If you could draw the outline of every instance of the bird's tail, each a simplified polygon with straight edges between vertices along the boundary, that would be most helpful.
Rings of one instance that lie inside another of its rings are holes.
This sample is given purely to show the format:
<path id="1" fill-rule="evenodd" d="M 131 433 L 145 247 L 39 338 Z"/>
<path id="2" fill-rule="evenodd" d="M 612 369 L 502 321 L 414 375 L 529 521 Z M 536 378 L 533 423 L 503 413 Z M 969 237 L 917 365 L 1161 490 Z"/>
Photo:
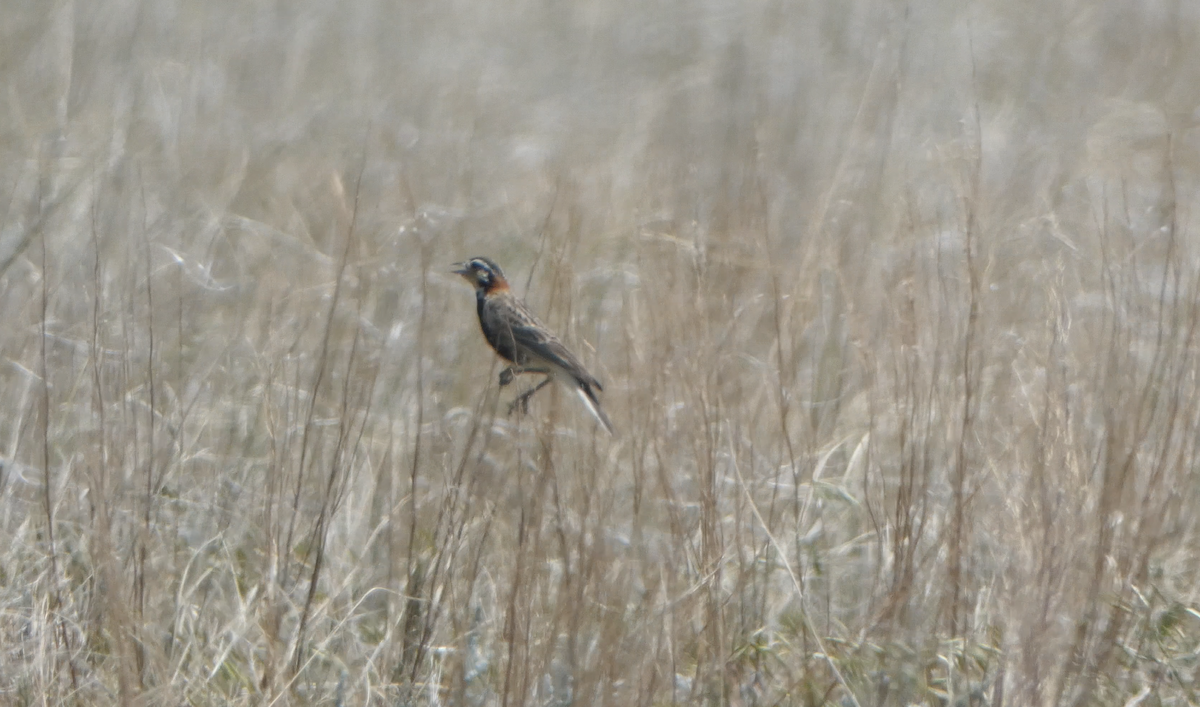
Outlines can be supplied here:
<path id="1" fill-rule="evenodd" d="M 587 383 L 578 383 L 576 390 L 588 409 L 605 428 L 611 434 L 615 435 L 615 431 L 611 421 L 601 407 L 599 402 L 591 388 Z"/>

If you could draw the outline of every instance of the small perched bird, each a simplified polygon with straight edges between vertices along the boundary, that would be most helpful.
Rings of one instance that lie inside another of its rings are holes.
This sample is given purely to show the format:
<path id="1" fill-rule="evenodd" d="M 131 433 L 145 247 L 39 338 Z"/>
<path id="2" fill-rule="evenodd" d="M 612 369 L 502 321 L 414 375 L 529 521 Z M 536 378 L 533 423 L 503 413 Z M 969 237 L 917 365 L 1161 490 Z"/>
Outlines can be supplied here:
<path id="1" fill-rule="evenodd" d="M 556 380 L 578 393 L 591 412 L 611 434 L 614 430 L 611 421 L 601 408 L 595 392 L 602 389 L 601 385 L 584 367 L 578 359 L 528 308 L 511 290 L 500 267 L 488 257 L 475 257 L 468 261 L 456 264 L 453 272 L 466 278 L 475 288 L 479 320 L 486 340 L 497 353 L 513 364 L 500 372 L 499 383 L 504 386 L 511 382 L 517 373 L 540 373 L 548 376 L 535 387 L 519 396 L 510 407 L 510 413 L 518 407 L 527 409 L 528 399 L 552 380 Z"/>

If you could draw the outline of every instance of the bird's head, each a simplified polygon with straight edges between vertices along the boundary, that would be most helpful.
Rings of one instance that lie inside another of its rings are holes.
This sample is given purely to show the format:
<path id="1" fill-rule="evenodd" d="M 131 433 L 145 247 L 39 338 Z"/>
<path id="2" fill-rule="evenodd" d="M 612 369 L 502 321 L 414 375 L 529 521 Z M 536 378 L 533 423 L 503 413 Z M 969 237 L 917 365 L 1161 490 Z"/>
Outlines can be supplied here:
<path id="1" fill-rule="evenodd" d="M 484 257 L 475 257 L 467 261 L 455 264 L 453 272 L 462 276 L 466 279 L 478 290 L 489 292 L 502 289 L 507 289 L 508 285 L 501 268 L 491 259 Z"/>

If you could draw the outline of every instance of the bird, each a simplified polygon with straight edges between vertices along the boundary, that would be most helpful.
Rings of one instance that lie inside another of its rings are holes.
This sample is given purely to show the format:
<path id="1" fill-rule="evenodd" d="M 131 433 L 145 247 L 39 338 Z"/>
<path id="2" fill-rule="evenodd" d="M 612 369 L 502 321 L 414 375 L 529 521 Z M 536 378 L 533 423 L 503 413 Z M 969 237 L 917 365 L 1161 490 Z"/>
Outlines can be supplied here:
<path id="1" fill-rule="evenodd" d="M 475 288 L 477 312 L 484 338 L 500 357 L 512 363 L 498 375 L 501 388 L 511 383 L 517 374 L 528 373 L 545 374 L 546 378 L 535 387 L 521 394 L 510 406 L 509 415 L 519 407 L 527 412 L 529 398 L 554 380 L 577 393 L 589 410 L 611 435 L 615 429 L 601 406 L 595 391 L 603 391 L 600 382 L 588 372 L 580 361 L 547 326 L 534 315 L 525 303 L 512 292 L 501 268 L 496 262 L 486 257 L 474 257 L 469 260 L 454 264 L 452 272 L 465 278 Z"/>

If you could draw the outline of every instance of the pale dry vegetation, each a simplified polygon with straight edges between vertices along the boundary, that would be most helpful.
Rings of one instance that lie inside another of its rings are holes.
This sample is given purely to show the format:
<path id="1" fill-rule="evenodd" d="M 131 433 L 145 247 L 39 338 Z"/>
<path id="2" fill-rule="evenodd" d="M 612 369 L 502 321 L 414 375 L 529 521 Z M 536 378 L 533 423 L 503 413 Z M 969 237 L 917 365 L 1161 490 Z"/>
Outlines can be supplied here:
<path id="1" fill-rule="evenodd" d="M 10 2 L 0 14 L 0 538 L 0 703 L 64 705 L 722 705 L 1185 705 L 1200 702 L 1200 340 L 1200 7 L 1193 3 L 878 2 L 235 2 Z M 600 378 L 618 434 L 610 439 L 570 395 L 542 393 L 525 418 L 507 418 L 495 360 L 478 333 L 472 294 L 448 265 L 471 255 L 491 255 Z"/>

